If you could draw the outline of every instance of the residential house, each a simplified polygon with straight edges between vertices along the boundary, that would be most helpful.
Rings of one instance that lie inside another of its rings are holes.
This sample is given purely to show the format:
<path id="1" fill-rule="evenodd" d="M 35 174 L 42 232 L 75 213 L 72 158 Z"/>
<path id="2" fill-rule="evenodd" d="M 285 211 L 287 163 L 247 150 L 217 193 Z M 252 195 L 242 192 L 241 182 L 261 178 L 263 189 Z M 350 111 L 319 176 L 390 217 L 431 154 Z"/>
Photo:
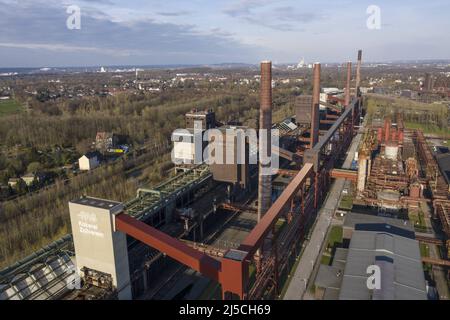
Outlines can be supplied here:
<path id="1" fill-rule="evenodd" d="M 27 186 L 31 186 L 35 181 L 38 183 L 42 181 L 43 180 L 43 176 L 41 174 L 35 173 L 29 173 L 21 177 L 21 179 L 25 182 Z"/>
<path id="2" fill-rule="evenodd" d="M 96 143 L 96 149 L 100 151 L 105 152 L 110 149 L 114 149 L 116 146 L 118 142 L 118 136 L 111 132 L 98 132 L 96 136 L 96 140 L 95 145 Z"/>
<path id="3" fill-rule="evenodd" d="M 78 160 L 79 164 L 79 169 L 83 171 L 93 170 L 94 169 L 100 165 L 100 154 L 97 152 L 89 152 L 84 155 Z"/>
<path id="4" fill-rule="evenodd" d="M 19 183 L 22 180 L 19 178 L 10 178 L 8 181 L 8 185 L 12 188 L 16 188 L 16 187 Z"/>

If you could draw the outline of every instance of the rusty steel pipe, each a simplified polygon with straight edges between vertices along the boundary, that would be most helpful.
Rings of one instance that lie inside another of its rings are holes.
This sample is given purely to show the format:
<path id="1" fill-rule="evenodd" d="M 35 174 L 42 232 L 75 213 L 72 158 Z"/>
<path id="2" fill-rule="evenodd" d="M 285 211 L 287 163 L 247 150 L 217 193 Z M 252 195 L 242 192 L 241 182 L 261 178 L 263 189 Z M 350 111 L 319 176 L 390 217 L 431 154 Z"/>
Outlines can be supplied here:
<path id="1" fill-rule="evenodd" d="M 390 137 L 391 135 L 390 131 L 391 127 L 391 120 L 388 118 L 385 119 L 384 128 L 384 143 L 386 143 L 390 141 Z"/>

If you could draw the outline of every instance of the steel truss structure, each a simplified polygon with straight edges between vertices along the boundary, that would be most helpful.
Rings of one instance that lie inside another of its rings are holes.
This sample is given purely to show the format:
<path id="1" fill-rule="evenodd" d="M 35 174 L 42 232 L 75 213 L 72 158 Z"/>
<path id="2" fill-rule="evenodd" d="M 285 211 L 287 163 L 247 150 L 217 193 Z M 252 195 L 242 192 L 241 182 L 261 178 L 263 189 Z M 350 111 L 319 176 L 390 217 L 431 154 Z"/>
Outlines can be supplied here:
<path id="1" fill-rule="evenodd" d="M 353 126 L 358 122 L 361 103 L 361 98 L 355 98 L 316 145 L 312 149 L 306 150 L 304 157 L 304 163 L 301 169 L 255 227 L 247 236 L 237 249 L 230 249 L 213 257 L 207 254 L 207 248 L 198 249 L 168 235 L 126 213 L 119 214 L 115 221 L 117 229 L 162 252 L 181 263 L 199 272 L 221 284 L 223 299 L 257 299 L 273 296 L 280 293 L 280 279 L 291 266 L 291 258 L 298 255 L 306 224 L 316 215 L 320 203 L 324 196 L 331 182 L 331 173 L 335 164 L 345 153 L 353 137 Z M 286 227 L 279 233 L 274 232 L 276 222 L 281 218 L 285 218 L 288 222 Z M 249 267 L 257 262 L 261 267 L 254 277 L 250 277 Z M 261 252 L 261 256 L 254 256 L 257 251 Z"/>

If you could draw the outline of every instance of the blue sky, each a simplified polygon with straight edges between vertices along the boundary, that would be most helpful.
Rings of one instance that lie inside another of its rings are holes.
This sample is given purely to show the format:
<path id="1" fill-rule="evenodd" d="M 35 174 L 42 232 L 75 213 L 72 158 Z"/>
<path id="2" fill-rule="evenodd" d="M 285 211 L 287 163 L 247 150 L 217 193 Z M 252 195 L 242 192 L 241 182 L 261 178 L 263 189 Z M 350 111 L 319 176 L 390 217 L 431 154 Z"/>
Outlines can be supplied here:
<path id="1" fill-rule="evenodd" d="M 355 59 L 357 49 L 363 49 L 365 61 L 384 61 L 406 59 L 450 59 L 450 0 L 420 0 L 352 0 L 318 0 L 314 1 L 294 0 L 168 0 L 164 1 L 140 0 L 0 0 L 0 67 L 10 67 L 116 65 L 205 64 L 231 62 L 255 63 L 265 58 L 278 63 L 299 61 L 303 57 L 308 61 L 337 62 Z M 369 30 L 366 26 L 367 15 L 366 10 L 369 5 L 378 5 L 381 10 L 381 30 Z M 81 10 L 81 30 L 66 29 L 67 8 L 71 5 L 78 5 Z"/>

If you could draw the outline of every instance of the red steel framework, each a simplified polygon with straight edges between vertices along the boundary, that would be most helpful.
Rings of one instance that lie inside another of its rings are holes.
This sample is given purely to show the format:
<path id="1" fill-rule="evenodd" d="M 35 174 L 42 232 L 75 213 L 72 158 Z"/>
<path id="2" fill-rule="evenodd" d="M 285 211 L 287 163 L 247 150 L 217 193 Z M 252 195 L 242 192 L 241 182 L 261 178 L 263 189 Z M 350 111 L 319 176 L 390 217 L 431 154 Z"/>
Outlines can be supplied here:
<path id="1" fill-rule="evenodd" d="M 343 153 L 351 140 L 348 115 L 353 113 L 351 109 L 357 105 L 357 100 L 354 100 L 355 104 L 345 113 L 338 120 L 330 130 L 335 130 L 340 133 L 339 140 L 332 142 L 328 141 L 334 134 L 328 135 L 310 151 L 318 156 L 318 163 L 305 163 L 302 168 L 267 212 L 238 248 L 228 250 L 221 259 L 213 258 L 158 230 L 123 213 L 117 216 L 115 224 L 117 229 L 168 255 L 172 258 L 222 284 L 223 299 L 227 299 L 235 296 L 241 299 L 256 299 L 262 297 L 267 291 L 279 294 L 279 274 L 289 266 L 289 257 L 296 252 L 296 247 L 302 239 L 306 222 L 317 212 L 318 204 L 330 182 L 333 165 L 339 155 Z M 262 267 L 253 283 L 249 285 L 249 264 L 253 262 L 254 255 L 258 249 L 262 249 L 263 255 Z M 288 217 L 288 226 L 278 239 L 273 239 L 273 229 L 275 224 L 282 215 Z M 324 151 L 327 142 L 339 147 L 334 154 L 327 155 Z M 272 235 L 272 244 L 268 240 Z"/>
<path id="2" fill-rule="evenodd" d="M 353 124 L 359 117 L 361 99 L 354 99 L 315 146 L 304 154 L 304 163 L 301 170 L 297 172 L 292 180 L 237 249 L 230 249 L 225 252 L 222 257 L 211 257 L 203 251 L 195 248 L 123 213 L 115 216 L 115 228 L 160 251 L 181 263 L 199 272 L 221 284 L 223 299 L 258 299 L 267 295 L 271 296 L 280 294 L 280 274 L 290 268 L 290 258 L 298 255 L 299 246 L 303 238 L 306 225 L 315 215 L 331 181 L 334 164 L 344 154 L 352 139 L 353 133 Z M 260 258 L 261 267 L 250 284 L 249 273 L 249 265 L 255 262 L 255 254 L 258 250 L 261 254 Z M 281 216 L 286 218 L 287 224 L 280 233 L 275 234 L 275 225 Z"/>
<path id="3" fill-rule="evenodd" d="M 330 174 L 331 178 L 338 179 L 343 179 L 355 182 L 357 181 L 357 171 L 352 170 L 336 169 L 332 169 L 330 172 Z"/>
<path id="4" fill-rule="evenodd" d="M 117 215 L 115 219 L 116 229 L 123 232 L 148 245 L 166 254 L 172 258 L 220 283 L 226 299 L 230 293 L 235 294 L 241 299 L 247 299 L 249 263 L 258 249 L 264 246 L 264 241 L 282 214 L 292 213 L 295 208 L 300 210 L 297 219 L 292 219 L 287 232 L 283 234 L 284 238 L 283 248 L 273 247 L 265 256 L 262 272 L 255 281 L 261 284 L 252 285 L 254 289 L 250 296 L 254 298 L 260 295 L 253 291 L 267 287 L 260 282 L 271 281 L 271 277 L 266 277 L 266 273 L 278 272 L 280 264 L 286 264 L 285 258 L 277 259 L 277 250 L 282 249 L 287 246 L 291 246 L 293 242 L 297 242 L 298 238 L 294 237 L 303 226 L 305 215 L 312 211 L 311 193 L 307 193 L 306 184 L 310 182 L 313 176 L 313 165 L 309 163 L 304 165 L 281 195 L 270 208 L 261 220 L 244 240 L 237 250 L 233 249 L 228 250 L 220 260 L 211 257 L 205 253 L 191 247 L 187 244 L 168 235 L 124 213 Z"/>

